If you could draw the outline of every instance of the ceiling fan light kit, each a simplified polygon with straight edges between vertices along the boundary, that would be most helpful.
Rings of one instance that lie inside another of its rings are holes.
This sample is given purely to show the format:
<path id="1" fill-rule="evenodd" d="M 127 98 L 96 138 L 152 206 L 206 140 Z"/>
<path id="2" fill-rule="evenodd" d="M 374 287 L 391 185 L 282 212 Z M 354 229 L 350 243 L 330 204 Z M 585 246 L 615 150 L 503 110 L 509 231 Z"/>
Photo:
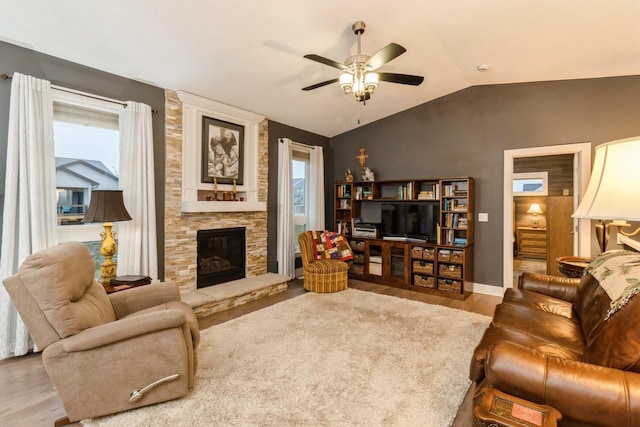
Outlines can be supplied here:
<path id="1" fill-rule="evenodd" d="M 338 78 L 315 84 L 301 89 L 307 91 L 337 82 L 345 94 L 354 96 L 357 102 L 364 102 L 369 99 L 381 81 L 417 86 L 421 84 L 424 78 L 419 76 L 391 73 L 380 73 L 376 70 L 405 52 L 405 48 L 395 43 L 389 44 L 372 56 L 361 54 L 361 36 L 365 29 L 365 22 L 357 21 L 352 25 L 352 29 L 357 38 L 358 53 L 347 58 L 343 64 L 314 54 L 305 55 L 306 58 L 340 69 L 342 73 Z"/>

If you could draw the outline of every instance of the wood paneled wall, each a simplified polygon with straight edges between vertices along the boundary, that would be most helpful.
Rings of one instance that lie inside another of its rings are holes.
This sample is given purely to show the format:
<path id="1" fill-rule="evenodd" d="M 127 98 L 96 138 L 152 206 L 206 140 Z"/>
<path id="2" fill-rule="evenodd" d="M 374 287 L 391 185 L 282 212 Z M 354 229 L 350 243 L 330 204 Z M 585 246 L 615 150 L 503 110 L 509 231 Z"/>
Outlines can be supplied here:
<path id="1" fill-rule="evenodd" d="M 518 158 L 514 159 L 514 173 L 520 173 L 548 171 L 548 196 L 566 196 L 573 195 L 573 154 L 566 154 L 564 155 L 558 155 Z M 568 190 L 568 194 L 563 193 L 564 190 Z"/>

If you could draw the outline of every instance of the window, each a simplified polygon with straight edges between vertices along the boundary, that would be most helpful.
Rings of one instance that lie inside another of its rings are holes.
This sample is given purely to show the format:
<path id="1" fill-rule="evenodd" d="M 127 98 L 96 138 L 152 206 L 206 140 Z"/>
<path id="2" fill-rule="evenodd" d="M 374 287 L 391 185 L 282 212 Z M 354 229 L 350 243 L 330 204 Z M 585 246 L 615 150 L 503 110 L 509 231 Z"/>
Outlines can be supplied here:
<path id="1" fill-rule="evenodd" d="M 307 229 L 308 219 L 308 210 L 309 204 L 307 199 L 308 195 L 309 173 L 309 154 L 308 150 L 299 149 L 294 147 L 292 155 L 292 169 L 293 191 L 294 217 L 295 230 L 294 237 L 294 244 L 296 253 L 299 253 L 298 236 Z"/>
<path id="2" fill-rule="evenodd" d="M 546 196 L 548 193 L 548 172 L 543 172 L 519 173 L 514 173 L 513 178 L 513 196 Z"/>
<path id="3" fill-rule="evenodd" d="M 102 224 L 84 224 L 82 220 L 90 202 L 91 191 L 98 189 L 119 189 L 119 113 L 120 105 L 94 99 L 61 91 L 55 91 L 54 100 L 54 150 L 55 154 L 58 232 L 60 242 L 72 240 L 83 242 L 88 246 L 96 262 L 96 276 L 100 274 L 100 265 L 103 260 L 99 251 L 100 243 L 100 234 L 103 230 Z"/>

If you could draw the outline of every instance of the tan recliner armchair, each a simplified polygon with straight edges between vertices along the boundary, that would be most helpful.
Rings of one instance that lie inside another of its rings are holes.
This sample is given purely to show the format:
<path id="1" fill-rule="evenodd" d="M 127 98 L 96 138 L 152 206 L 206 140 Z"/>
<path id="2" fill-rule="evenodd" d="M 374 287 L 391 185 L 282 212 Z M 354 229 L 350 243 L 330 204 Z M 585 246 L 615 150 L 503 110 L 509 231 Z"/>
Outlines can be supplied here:
<path id="1" fill-rule="evenodd" d="M 44 366 L 61 400 L 70 421 L 92 418 L 173 399 L 186 395 L 193 385 L 197 362 L 196 353 L 199 337 L 197 320 L 190 306 L 180 301 L 178 289 L 174 284 L 158 283 L 107 295 L 102 285 L 94 280 L 95 264 L 87 247 L 83 243 L 67 242 L 30 255 L 21 266 L 17 274 L 4 280 L 4 284 L 42 355 Z"/>

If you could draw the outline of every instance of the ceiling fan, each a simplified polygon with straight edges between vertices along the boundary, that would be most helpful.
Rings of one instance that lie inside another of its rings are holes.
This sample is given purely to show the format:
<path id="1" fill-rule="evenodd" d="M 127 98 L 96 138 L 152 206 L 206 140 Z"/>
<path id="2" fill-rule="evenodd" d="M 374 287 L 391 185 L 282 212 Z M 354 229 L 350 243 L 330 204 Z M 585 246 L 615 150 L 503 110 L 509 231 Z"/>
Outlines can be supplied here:
<path id="1" fill-rule="evenodd" d="M 361 54 L 361 36 L 365 30 L 365 22 L 357 21 L 351 27 L 357 38 L 357 54 L 347 58 L 343 64 L 321 56 L 313 54 L 304 55 L 305 58 L 339 69 L 343 72 L 340 77 L 305 87 L 301 90 L 308 91 L 338 82 L 345 94 L 353 94 L 358 102 L 364 102 L 369 99 L 380 81 L 384 81 L 401 84 L 417 86 L 423 82 L 424 77 L 420 76 L 392 73 L 376 72 L 374 71 L 406 52 L 405 48 L 395 43 L 390 43 L 372 56 Z"/>

